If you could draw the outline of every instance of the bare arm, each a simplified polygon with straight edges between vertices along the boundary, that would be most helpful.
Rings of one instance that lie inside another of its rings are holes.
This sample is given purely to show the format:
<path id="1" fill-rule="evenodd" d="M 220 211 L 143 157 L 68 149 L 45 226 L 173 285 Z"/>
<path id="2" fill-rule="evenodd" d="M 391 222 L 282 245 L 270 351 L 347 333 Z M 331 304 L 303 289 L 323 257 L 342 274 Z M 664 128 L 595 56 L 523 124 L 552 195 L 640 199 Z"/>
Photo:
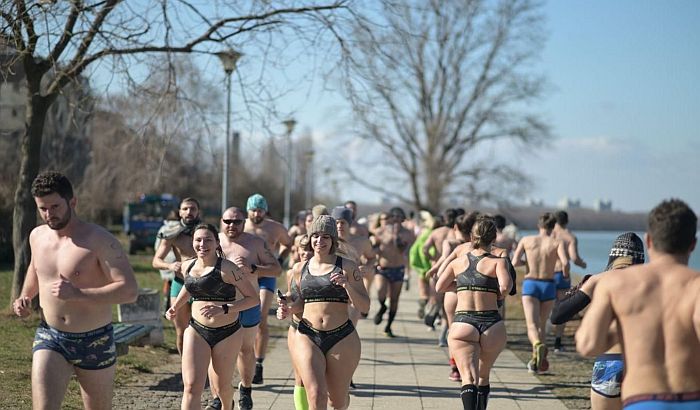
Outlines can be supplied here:
<path id="1" fill-rule="evenodd" d="M 611 335 L 610 331 L 614 318 L 614 314 L 612 308 L 610 294 L 606 281 L 602 279 L 596 287 L 595 295 L 586 313 L 576 334 L 576 343 L 577 349 L 581 355 L 588 357 L 593 357 L 603 353 L 609 349 L 615 342 L 616 338 Z"/>
<path id="2" fill-rule="evenodd" d="M 498 259 L 496 266 L 496 274 L 498 281 L 499 285 L 499 289 L 500 295 L 504 298 L 509 292 L 513 285 L 511 277 L 507 269 L 506 263 L 505 259 Z"/>
<path id="3" fill-rule="evenodd" d="M 169 270 L 174 271 L 176 275 L 181 276 L 180 270 L 181 266 L 181 261 L 176 261 L 172 263 L 169 263 L 164 260 L 172 249 L 172 244 L 171 240 L 162 239 L 159 244 L 158 248 L 156 249 L 155 254 L 152 260 L 152 267 L 156 269 L 163 270 Z"/>
<path id="4" fill-rule="evenodd" d="M 354 307 L 363 313 L 367 313 L 369 310 L 370 300 L 363 282 L 361 273 L 356 265 L 345 258 L 343 261 L 343 274 L 336 274 L 331 277 L 332 282 L 336 276 L 335 282 L 344 287 Z M 341 279 L 341 275 L 345 280 Z"/>
<path id="5" fill-rule="evenodd" d="M 563 275 L 564 278 L 569 278 L 570 266 L 567 252 L 563 242 L 560 241 L 557 250 L 557 254 L 562 267 Z"/>
<path id="6" fill-rule="evenodd" d="M 443 293 L 449 290 L 453 283 L 455 279 L 454 269 L 453 268 L 452 263 L 448 263 L 446 267 L 443 272 L 439 275 L 436 285 L 436 291 Z"/>
<path id="7" fill-rule="evenodd" d="M 515 251 L 513 255 L 512 262 L 514 266 L 520 266 L 524 264 L 522 257 L 524 253 L 524 247 L 523 240 L 521 240 L 518 244 Z"/>
<path id="8" fill-rule="evenodd" d="M 229 309 L 236 311 L 242 311 L 253 307 L 260 303 L 259 297 L 254 287 L 249 281 L 245 279 L 245 274 L 250 274 L 248 266 L 243 267 L 228 260 L 224 260 L 222 263 L 222 279 L 227 283 L 234 285 L 239 292 L 243 295 L 243 299 L 238 299 L 232 303 L 228 303 Z"/>
<path id="9" fill-rule="evenodd" d="M 432 260 L 432 258 L 430 254 L 430 250 L 434 245 L 435 240 L 434 239 L 433 233 L 431 232 L 427 239 L 424 243 L 421 249 L 421 250 L 423 254 L 428 260 Z"/>
<path id="10" fill-rule="evenodd" d="M 29 315 L 31 311 L 31 300 L 38 294 L 39 290 L 38 278 L 36 270 L 34 266 L 34 255 L 33 253 L 27 270 L 23 287 L 18 298 L 13 303 L 13 310 L 16 315 L 21 317 L 25 317 Z M 30 247 L 32 241 L 30 235 Z"/>
<path id="11" fill-rule="evenodd" d="M 581 259 L 578 253 L 577 244 L 577 239 L 575 235 L 568 245 L 568 253 L 572 262 L 576 265 L 584 269 L 588 266 L 585 261 Z"/>
<path id="12" fill-rule="evenodd" d="M 257 256 L 258 263 L 256 265 L 256 269 L 255 273 L 259 276 L 264 277 L 278 277 L 282 271 L 282 268 L 272 252 L 269 248 L 267 242 L 261 239 L 261 245 L 258 249 Z"/>

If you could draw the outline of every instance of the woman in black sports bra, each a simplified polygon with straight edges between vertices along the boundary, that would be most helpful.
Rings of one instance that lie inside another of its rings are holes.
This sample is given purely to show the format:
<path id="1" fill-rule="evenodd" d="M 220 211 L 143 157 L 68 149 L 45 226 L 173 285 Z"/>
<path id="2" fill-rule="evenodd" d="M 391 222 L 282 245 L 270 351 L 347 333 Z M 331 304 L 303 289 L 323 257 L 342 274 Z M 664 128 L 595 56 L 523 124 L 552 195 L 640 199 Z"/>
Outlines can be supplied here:
<path id="1" fill-rule="evenodd" d="M 192 298 L 192 318 L 183 336 L 182 373 L 184 388 L 182 409 L 201 408 L 201 398 L 207 376 L 207 370 L 211 361 L 213 369 L 213 375 L 210 382 L 221 399 L 224 409 L 231 409 L 233 390 L 231 382 L 236 360 L 242 341 L 241 335 L 236 333 L 240 327 L 238 312 L 254 306 L 259 302 L 256 290 L 242 275 L 250 273 L 247 265 L 234 263 L 222 257 L 217 229 L 211 224 L 200 224 L 195 227 L 193 233 L 193 248 L 197 257 L 184 262 L 182 267 L 185 272 L 185 284 L 174 303 L 166 313 L 167 320 L 173 320 L 177 310 L 184 306 Z M 235 300 L 237 291 L 243 295 L 242 299 Z"/>
<path id="2" fill-rule="evenodd" d="M 489 381 L 490 369 L 507 342 L 505 326 L 498 311 L 498 299 L 507 294 L 512 285 L 505 258 L 497 257 L 490 253 L 492 244 L 496 237 L 496 227 L 492 218 L 487 216 L 479 216 L 471 232 L 472 250 L 449 263 L 439 278 L 436 287 L 438 292 L 447 290 L 456 279 L 457 291 L 457 307 L 452 325 L 449 330 L 448 343 L 451 354 L 454 358 L 462 378 L 461 398 L 465 410 L 485 409 L 490 388 Z"/>
<path id="3" fill-rule="evenodd" d="M 360 340 L 348 315 L 348 303 L 352 303 L 359 311 L 369 310 L 369 299 L 357 265 L 336 255 L 338 239 L 336 221 L 328 215 L 321 215 L 314 220 L 309 231 L 314 255 L 308 262 L 294 267 L 292 276 L 300 278 L 300 287 L 301 299 L 295 302 L 280 300 L 279 317 L 284 318 L 289 314 L 297 313 L 303 311 L 302 319 L 299 323 L 294 342 L 295 346 L 294 360 L 303 380 L 310 409 L 326 409 L 329 401 L 332 408 L 345 409 L 349 406 L 349 387 L 352 376 L 359 362 L 361 353 Z"/>

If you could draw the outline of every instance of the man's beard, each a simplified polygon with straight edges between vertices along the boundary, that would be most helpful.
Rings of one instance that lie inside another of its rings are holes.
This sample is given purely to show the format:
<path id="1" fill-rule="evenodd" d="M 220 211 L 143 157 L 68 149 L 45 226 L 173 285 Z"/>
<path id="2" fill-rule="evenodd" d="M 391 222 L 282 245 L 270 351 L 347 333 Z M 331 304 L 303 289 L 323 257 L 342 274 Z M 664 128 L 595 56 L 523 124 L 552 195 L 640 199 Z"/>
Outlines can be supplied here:
<path id="1" fill-rule="evenodd" d="M 250 220 L 255 224 L 259 224 L 264 221 L 264 216 L 254 216 L 256 217 L 251 217 Z"/>
<path id="2" fill-rule="evenodd" d="M 72 210 L 69 206 L 68 209 L 64 217 L 58 221 L 52 222 L 48 219 L 46 222 L 50 229 L 55 230 L 60 230 L 66 227 L 69 222 L 70 222 L 72 215 Z"/>

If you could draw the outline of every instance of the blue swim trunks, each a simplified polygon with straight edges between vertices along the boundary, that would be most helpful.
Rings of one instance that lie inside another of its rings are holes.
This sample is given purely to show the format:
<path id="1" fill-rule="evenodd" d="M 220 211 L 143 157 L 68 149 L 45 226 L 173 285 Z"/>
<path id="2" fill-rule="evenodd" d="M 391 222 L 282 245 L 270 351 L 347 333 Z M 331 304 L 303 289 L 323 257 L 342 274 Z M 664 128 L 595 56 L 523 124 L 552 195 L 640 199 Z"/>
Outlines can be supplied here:
<path id="1" fill-rule="evenodd" d="M 79 333 L 63 332 L 49 326 L 46 322 L 42 321 L 36 331 L 32 352 L 44 349 L 50 350 L 60 353 L 66 361 L 79 368 L 89 370 L 97 370 L 106 368 L 115 364 L 117 355 L 112 324 L 87 332 Z"/>
<path id="2" fill-rule="evenodd" d="M 623 409 L 628 410 L 695 410 L 700 409 L 700 392 L 693 392 L 691 393 L 666 393 L 656 394 L 638 395 L 627 398 L 623 402 Z"/>
<path id="3" fill-rule="evenodd" d="M 276 278 L 274 277 L 259 277 L 258 280 L 259 288 L 262 290 L 266 290 L 270 292 L 274 292 L 276 288 Z"/>
<path id="4" fill-rule="evenodd" d="M 620 397 L 624 368 L 624 364 L 622 354 L 615 353 L 613 354 L 604 354 L 597 357 L 593 367 L 591 382 L 591 389 L 595 392 L 605 397 L 612 398 Z"/>
<path id="5" fill-rule="evenodd" d="M 522 296 L 531 296 L 536 298 L 543 302 L 556 299 L 556 286 L 553 280 L 549 279 L 542 279 L 524 278 L 522 286 Z"/>
<path id="6" fill-rule="evenodd" d="M 397 267 L 379 267 L 377 273 L 387 278 L 390 283 L 403 282 L 405 271 L 405 266 L 401 266 Z"/>
<path id="7" fill-rule="evenodd" d="M 564 278 L 563 273 L 562 271 L 557 271 L 556 273 L 555 271 L 553 278 L 556 285 L 556 289 L 559 290 L 571 289 L 571 282 L 570 278 Z"/>
<path id="8" fill-rule="evenodd" d="M 170 297 L 176 299 L 184 285 L 184 283 L 183 279 L 179 278 L 180 277 L 175 276 L 171 284 L 170 291 Z"/>
<path id="9" fill-rule="evenodd" d="M 257 305 L 253 307 L 240 312 L 239 313 L 239 320 L 243 328 L 248 328 L 253 327 L 257 325 L 261 322 L 261 306 Z"/>

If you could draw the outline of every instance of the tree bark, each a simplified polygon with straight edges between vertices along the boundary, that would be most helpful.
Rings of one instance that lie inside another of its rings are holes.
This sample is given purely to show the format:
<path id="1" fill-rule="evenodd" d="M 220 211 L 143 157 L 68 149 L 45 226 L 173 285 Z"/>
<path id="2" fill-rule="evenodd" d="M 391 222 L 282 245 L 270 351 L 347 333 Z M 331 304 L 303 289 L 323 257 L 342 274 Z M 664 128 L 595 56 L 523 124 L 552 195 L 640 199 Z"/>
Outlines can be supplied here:
<path id="1" fill-rule="evenodd" d="M 31 185 L 38 173 L 40 166 L 40 154 L 45 120 L 49 108 L 54 99 L 50 96 L 42 96 L 40 92 L 40 80 L 31 79 L 28 72 L 28 98 L 25 122 L 25 131 L 22 136 L 20 144 L 21 152 L 21 159 L 17 186 L 14 196 L 13 225 L 14 270 L 12 288 L 12 296 L 10 303 L 19 296 L 24 282 L 31 255 L 29 245 L 29 234 L 36 225 L 36 207 L 31 192 Z"/>

